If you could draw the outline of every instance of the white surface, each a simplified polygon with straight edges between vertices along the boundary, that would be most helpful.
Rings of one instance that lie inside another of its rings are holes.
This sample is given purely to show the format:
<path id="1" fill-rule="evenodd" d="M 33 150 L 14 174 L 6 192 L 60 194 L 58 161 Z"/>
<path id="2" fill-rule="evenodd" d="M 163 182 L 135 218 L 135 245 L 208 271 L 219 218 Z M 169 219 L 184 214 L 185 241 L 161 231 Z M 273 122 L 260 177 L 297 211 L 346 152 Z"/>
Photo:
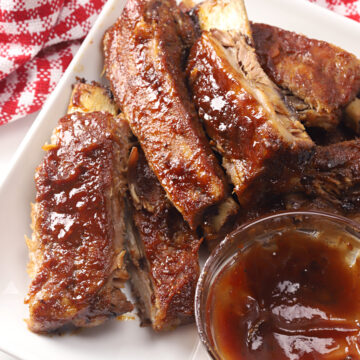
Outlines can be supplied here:
<path id="1" fill-rule="evenodd" d="M 35 193 L 33 180 L 34 170 L 41 160 L 43 154 L 41 147 L 49 138 L 52 129 L 56 124 L 58 119 L 65 113 L 72 83 L 77 75 L 90 80 L 98 80 L 102 69 L 102 56 L 99 49 L 102 36 L 106 28 L 115 21 L 122 8 L 123 0 L 109 0 L 101 15 L 56 89 L 46 104 L 17 151 L 8 176 L 0 186 L 0 225 L 1 231 L 0 246 L 0 349 L 23 359 L 43 360 L 72 359 L 82 360 L 103 359 L 167 359 L 178 360 L 206 359 L 206 354 L 200 345 L 194 325 L 186 326 L 166 334 L 154 334 L 151 329 L 139 328 L 137 321 L 120 322 L 113 320 L 100 327 L 62 336 L 38 336 L 28 331 L 23 319 L 27 317 L 27 309 L 23 303 L 29 281 L 26 273 L 27 251 L 24 241 L 24 234 L 30 235 L 29 222 L 30 202 L 33 201 Z M 360 25 L 302 0 L 246 0 L 250 19 L 272 24 L 332 42 L 360 56 Z M 16 127 L 25 133 L 27 124 L 20 122 L 4 126 L 0 131 L 1 146 L 15 149 L 21 136 L 15 135 Z M 5 167 L 2 156 L 0 164 L 2 171 Z"/>
<path id="2" fill-rule="evenodd" d="M 5 353 L 1 352 L 0 353 L 0 360 L 15 360 L 15 358 Z"/>
<path id="3" fill-rule="evenodd" d="M 13 157 L 16 150 L 21 142 L 24 138 L 26 134 L 39 112 L 35 112 L 19 120 L 0 127 L 0 184 L 8 172 L 10 163 Z M 14 360 L 14 357 L 0 351 L 0 360 Z"/>
<path id="4" fill-rule="evenodd" d="M 11 160 L 16 150 L 19 146 L 33 122 L 39 112 L 37 112 L 11 123 L 4 125 L 0 126 L 0 183 L 1 183 L 8 171 Z"/>

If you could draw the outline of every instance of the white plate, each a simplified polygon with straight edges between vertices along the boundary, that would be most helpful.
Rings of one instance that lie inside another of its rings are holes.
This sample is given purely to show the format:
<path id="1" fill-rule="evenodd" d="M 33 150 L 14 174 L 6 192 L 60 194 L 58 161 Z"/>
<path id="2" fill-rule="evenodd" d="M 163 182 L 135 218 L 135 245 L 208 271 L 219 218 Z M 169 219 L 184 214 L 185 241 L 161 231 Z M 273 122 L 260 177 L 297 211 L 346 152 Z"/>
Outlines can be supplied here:
<path id="1" fill-rule="evenodd" d="M 88 80 L 98 80 L 103 67 L 100 46 L 103 33 L 116 19 L 120 14 L 124 4 L 124 0 L 109 0 L 105 6 L 95 25 L 91 31 L 57 87 L 28 133 L 16 154 L 8 175 L 0 188 L 0 349 L 21 359 L 43 360 L 54 359 L 74 359 L 78 360 L 107 359 L 175 359 L 203 359 L 207 357 L 199 342 L 194 325 L 185 326 L 167 334 L 154 334 L 150 328 L 139 328 L 137 320 L 124 322 L 113 320 L 97 328 L 83 330 L 76 334 L 49 337 L 36 335 L 27 330 L 24 320 L 27 316 L 27 308 L 23 303 L 29 282 L 26 272 L 26 266 L 28 255 L 24 240 L 24 234 L 30 235 L 30 204 L 35 195 L 33 177 L 35 168 L 39 163 L 43 155 L 41 147 L 48 139 L 59 118 L 65 114 L 72 86 L 76 76 L 84 77 Z M 303 0 L 247 0 L 247 7 L 250 19 L 275 25 L 333 43 L 360 56 L 360 25 L 352 21 Z"/>

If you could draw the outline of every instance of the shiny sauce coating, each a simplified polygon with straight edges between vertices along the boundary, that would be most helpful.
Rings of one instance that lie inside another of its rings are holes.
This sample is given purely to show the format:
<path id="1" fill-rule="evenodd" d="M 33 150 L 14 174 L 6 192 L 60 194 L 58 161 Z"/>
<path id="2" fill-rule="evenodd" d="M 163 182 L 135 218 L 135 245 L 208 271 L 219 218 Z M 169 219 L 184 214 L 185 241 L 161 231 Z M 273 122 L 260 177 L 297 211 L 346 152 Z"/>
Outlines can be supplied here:
<path id="1" fill-rule="evenodd" d="M 360 62 L 354 55 L 326 42 L 308 38 L 304 36 L 272 26 L 263 24 L 252 24 L 252 30 L 256 51 L 261 65 L 269 77 L 281 88 L 286 88 L 317 110 L 323 110 L 330 112 L 349 103 L 358 93 L 360 85 Z"/>
<path id="2" fill-rule="evenodd" d="M 348 360 L 360 358 L 360 327 L 359 322 L 360 298 L 359 277 L 360 271 L 358 259 L 351 267 L 344 261 L 346 249 L 330 247 L 326 243 L 296 232 L 290 232 L 277 236 L 269 247 L 256 243 L 231 265 L 220 273 L 210 293 L 207 304 L 207 325 L 211 326 L 216 348 L 223 359 L 293 359 L 344 359 Z"/>
<path id="3" fill-rule="evenodd" d="M 185 56 L 195 38 L 194 29 L 190 19 L 179 11 L 174 0 L 159 1 L 131 0 L 127 4 L 119 20 L 104 36 L 104 48 L 107 76 L 111 84 L 115 99 L 123 112 L 134 134 L 140 143 L 149 164 L 173 204 L 193 229 L 200 225 L 204 212 L 224 199 L 227 193 L 227 183 L 223 172 L 212 152 L 188 92 L 183 67 Z"/>
<path id="4" fill-rule="evenodd" d="M 35 180 L 37 193 L 34 208 L 33 228 L 35 232 L 33 250 L 37 257 L 34 275 L 26 301 L 29 305 L 30 313 L 29 328 L 35 332 L 53 331 L 72 321 L 80 326 L 87 326 L 95 319 L 110 317 L 131 310 L 132 306 L 119 291 L 115 290 L 109 283 L 117 266 L 122 273 L 116 276 L 128 277 L 121 264 L 119 256 L 123 249 L 122 240 L 122 220 L 123 205 L 116 197 L 124 194 L 125 181 L 121 172 L 127 155 L 128 129 L 127 125 L 114 120 L 113 116 L 107 113 L 93 112 L 89 114 L 77 112 L 60 119 L 53 136 L 53 143 L 45 146 L 47 153 L 36 171 Z"/>

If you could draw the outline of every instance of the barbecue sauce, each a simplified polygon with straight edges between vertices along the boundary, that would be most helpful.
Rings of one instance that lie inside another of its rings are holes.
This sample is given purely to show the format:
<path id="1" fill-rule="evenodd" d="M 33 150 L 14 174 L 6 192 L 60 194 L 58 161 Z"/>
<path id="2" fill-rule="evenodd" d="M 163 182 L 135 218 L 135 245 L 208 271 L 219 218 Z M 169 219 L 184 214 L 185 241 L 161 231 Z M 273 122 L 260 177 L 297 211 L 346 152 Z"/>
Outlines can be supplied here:
<path id="1" fill-rule="evenodd" d="M 292 359 L 340 359 L 345 360 L 360 359 L 360 326 L 359 322 L 360 306 L 359 259 L 350 266 L 345 260 L 346 253 L 353 248 L 351 244 L 338 247 L 331 247 L 325 242 L 297 232 L 287 232 L 272 239 L 270 245 L 255 244 L 233 263 L 219 274 L 211 290 L 207 304 L 207 326 L 211 327 L 216 349 L 223 359 Z"/>

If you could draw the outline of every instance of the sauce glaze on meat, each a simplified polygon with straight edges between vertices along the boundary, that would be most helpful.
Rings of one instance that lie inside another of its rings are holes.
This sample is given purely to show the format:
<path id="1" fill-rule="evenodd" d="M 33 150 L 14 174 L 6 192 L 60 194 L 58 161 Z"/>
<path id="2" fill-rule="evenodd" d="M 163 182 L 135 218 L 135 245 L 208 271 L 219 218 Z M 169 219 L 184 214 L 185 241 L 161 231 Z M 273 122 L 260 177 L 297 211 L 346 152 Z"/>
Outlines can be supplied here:
<path id="1" fill-rule="evenodd" d="M 33 278 L 26 301 L 30 308 L 30 318 L 28 325 L 32 331 L 43 332 L 55 330 L 66 324 L 72 323 L 77 326 L 94 326 L 113 316 L 131 310 L 132 306 L 126 299 L 120 288 L 127 275 L 123 263 L 124 251 L 123 246 L 124 224 L 122 216 L 123 202 L 120 196 L 125 193 L 126 185 L 124 174 L 128 149 L 128 141 L 129 131 L 126 123 L 117 123 L 110 114 L 99 112 L 85 114 L 77 112 L 62 118 L 54 132 L 51 144 L 44 147 L 47 152 L 35 175 L 37 193 L 36 202 L 33 208 L 33 236 L 28 241 L 31 258 L 29 269 Z"/>
<path id="2" fill-rule="evenodd" d="M 106 34 L 104 40 L 104 45 L 106 72 L 111 84 L 115 99 L 123 112 L 140 144 L 151 167 L 172 202 L 193 229 L 199 225 L 206 209 L 224 200 L 227 187 L 224 174 L 210 148 L 187 90 L 184 69 L 185 56 L 194 40 L 195 34 L 192 23 L 188 17 L 180 12 L 174 0 L 155 1 L 129 0 L 120 18 Z"/>

